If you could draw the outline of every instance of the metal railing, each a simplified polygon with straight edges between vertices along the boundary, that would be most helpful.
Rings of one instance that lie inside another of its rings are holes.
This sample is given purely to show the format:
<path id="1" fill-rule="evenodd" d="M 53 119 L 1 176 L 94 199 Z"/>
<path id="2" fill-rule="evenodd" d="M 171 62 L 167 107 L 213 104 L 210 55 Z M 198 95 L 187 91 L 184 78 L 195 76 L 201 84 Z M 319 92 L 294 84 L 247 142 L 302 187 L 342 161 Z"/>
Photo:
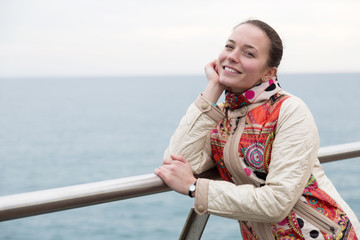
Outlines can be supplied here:
<path id="1" fill-rule="evenodd" d="M 41 214 L 81 207 L 108 202 L 126 199 L 158 193 L 170 190 L 158 176 L 154 174 L 148 174 L 137 176 L 124 178 L 65 187 L 19 194 L 0 197 L 0 221 L 4 221 Z M 351 158 L 360 156 L 360 142 L 351 143 L 320 148 L 318 156 L 321 163 Z M 217 172 L 213 170 L 201 175 L 203 177 L 214 178 Z"/>

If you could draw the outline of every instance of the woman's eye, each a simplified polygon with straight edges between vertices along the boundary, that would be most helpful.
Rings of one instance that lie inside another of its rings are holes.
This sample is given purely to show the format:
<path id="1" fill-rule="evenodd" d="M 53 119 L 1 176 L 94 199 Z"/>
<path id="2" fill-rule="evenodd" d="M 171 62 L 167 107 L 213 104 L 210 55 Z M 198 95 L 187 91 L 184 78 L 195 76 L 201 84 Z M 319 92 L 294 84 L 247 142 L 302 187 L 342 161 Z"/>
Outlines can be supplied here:
<path id="1" fill-rule="evenodd" d="M 249 57 L 255 57 L 254 53 L 253 53 L 249 51 L 242 52 L 245 53 L 243 54 Z"/>
<path id="2" fill-rule="evenodd" d="M 233 46 L 229 44 L 227 44 L 226 43 L 225 48 L 229 49 L 233 49 Z"/>

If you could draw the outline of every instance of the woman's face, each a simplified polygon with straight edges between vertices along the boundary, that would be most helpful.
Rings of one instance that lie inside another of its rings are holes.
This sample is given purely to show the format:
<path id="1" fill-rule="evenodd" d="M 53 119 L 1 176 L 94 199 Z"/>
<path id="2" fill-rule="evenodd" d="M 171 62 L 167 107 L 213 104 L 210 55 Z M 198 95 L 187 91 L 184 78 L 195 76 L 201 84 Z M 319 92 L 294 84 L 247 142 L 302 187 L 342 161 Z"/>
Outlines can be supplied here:
<path id="1" fill-rule="evenodd" d="M 267 74 L 276 75 L 276 68 L 271 68 L 267 66 L 267 62 L 269 54 L 270 40 L 264 32 L 259 28 L 251 24 L 241 24 L 232 33 L 226 43 L 224 50 L 222 50 L 218 58 L 219 64 L 219 81 L 234 92 L 244 92 L 262 81 L 263 77 L 266 81 L 272 77 Z"/>

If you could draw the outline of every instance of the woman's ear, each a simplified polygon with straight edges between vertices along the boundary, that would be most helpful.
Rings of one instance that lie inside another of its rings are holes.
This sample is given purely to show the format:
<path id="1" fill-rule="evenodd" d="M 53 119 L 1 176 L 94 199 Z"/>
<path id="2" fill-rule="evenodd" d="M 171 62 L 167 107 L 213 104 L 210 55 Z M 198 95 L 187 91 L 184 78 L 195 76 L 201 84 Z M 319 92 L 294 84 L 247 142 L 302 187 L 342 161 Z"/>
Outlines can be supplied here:
<path id="1" fill-rule="evenodd" d="M 263 76 L 261 80 L 263 81 L 261 82 L 266 82 L 270 80 L 272 78 L 277 74 L 277 69 L 276 67 L 272 67 L 270 68 L 266 71 L 264 76 Z"/>

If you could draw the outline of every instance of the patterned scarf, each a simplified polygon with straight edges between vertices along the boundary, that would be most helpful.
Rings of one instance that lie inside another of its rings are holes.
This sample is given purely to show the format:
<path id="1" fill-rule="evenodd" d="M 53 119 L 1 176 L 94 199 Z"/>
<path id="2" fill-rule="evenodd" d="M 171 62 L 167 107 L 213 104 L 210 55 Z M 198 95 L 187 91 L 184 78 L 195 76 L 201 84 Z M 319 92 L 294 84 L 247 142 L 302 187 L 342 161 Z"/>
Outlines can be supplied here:
<path id="1" fill-rule="evenodd" d="M 226 92 L 225 104 L 224 106 L 226 110 L 230 109 L 232 110 L 254 103 L 260 102 L 268 99 L 280 90 L 280 87 L 275 77 L 275 80 L 271 79 L 270 80 L 266 82 L 262 82 L 256 85 L 252 88 L 248 90 L 243 93 L 234 93 L 230 91 Z"/>
<path id="2" fill-rule="evenodd" d="M 242 93 L 235 93 L 230 91 L 226 91 L 225 96 L 225 105 L 224 103 L 225 116 L 222 127 L 224 131 L 228 134 L 232 131 L 231 121 L 228 116 L 228 111 L 236 109 L 255 103 L 261 102 L 270 99 L 270 97 L 274 95 L 281 90 L 280 86 L 275 77 L 266 82 L 262 82 L 256 85 L 250 89 Z"/>
<path id="3" fill-rule="evenodd" d="M 246 91 L 243 93 L 238 94 L 230 91 L 226 92 L 224 108 L 225 115 L 224 118 L 211 132 L 210 139 L 211 137 L 211 144 L 212 154 L 217 166 L 220 175 L 223 180 L 232 182 L 232 177 L 225 166 L 223 152 L 224 152 L 224 148 L 229 136 L 236 130 L 239 118 L 232 118 L 228 114 L 230 109 L 232 111 L 237 111 L 237 109 L 251 104 L 266 101 L 272 97 L 278 95 L 277 93 L 281 90 L 280 86 L 276 80 L 272 79 L 266 82 L 263 82 Z M 240 156 L 243 153 L 239 152 Z M 261 113 L 264 111 L 260 111 Z"/>

